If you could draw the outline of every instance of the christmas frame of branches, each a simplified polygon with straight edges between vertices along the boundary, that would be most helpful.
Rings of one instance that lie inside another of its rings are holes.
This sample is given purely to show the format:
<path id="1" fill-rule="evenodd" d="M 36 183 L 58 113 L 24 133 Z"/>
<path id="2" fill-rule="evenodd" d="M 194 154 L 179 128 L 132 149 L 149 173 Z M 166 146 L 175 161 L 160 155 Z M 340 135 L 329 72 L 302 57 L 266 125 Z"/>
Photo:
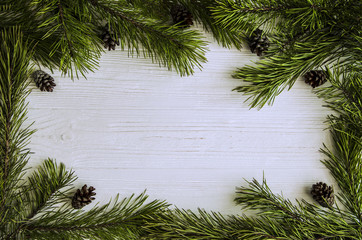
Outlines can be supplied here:
<path id="1" fill-rule="evenodd" d="M 362 145 L 362 84 L 361 75 L 362 41 L 360 16 L 362 5 L 360 0 L 197 0 L 1 0 L 0 5 L 0 138 L 0 239 L 226 239 L 362 239 L 362 173 L 361 169 Z M 26 175 L 31 170 L 26 167 L 30 157 L 30 150 L 27 145 L 34 130 L 24 124 L 27 117 L 27 105 L 26 98 L 30 92 L 28 79 L 33 79 L 42 91 L 51 91 L 55 88 L 54 80 L 49 74 L 36 68 L 58 69 L 73 79 L 96 69 L 103 49 L 114 50 L 118 44 L 120 49 L 127 49 L 130 55 L 148 57 L 160 65 L 175 70 L 182 76 L 192 74 L 195 67 L 200 68 L 205 60 L 206 43 L 201 33 L 188 26 L 200 23 L 222 46 L 240 49 L 247 43 L 251 51 L 262 57 L 255 65 L 240 67 L 233 76 L 248 83 L 234 89 L 249 96 L 250 106 L 259 108 L 271 103 L 286 88 L 290 89 L 299 77 L 304 76 L 306 82 L 317 89 L 316 94 L 325 100 L 326 106 L 335 112 L 327 118 L 333 144 L 320 149 L 326 158 L 321 162 L 329 169 L 338 186 L 338 193 L 334 193 L 333 188 L 322 182 L 313 185 L 312 194 L 317 202 L 311 203 L 297 200 L 295 204 L 270 190 L 265 179 L 261 183 L 254 179 L 238 189 L 235 203 L 246 209 L 253 209 L 259 213 L 255 216 L 240 215 L 224 216 L 219 213 L 200 210 L 196 212 L 179 209 L 169 210 L 168 203 L 156 200 L 146 203 L 147 195 L 143 194 L 122 199 L 118 196 L 105 205 L 97 205 L 88 211 L 80 209 L 94 200 L 95 188 L 86 186 L 76 191 L 71 185 L 76 179 L 74 172 L 52 159 L 45 160 L 43 164 Z"/>

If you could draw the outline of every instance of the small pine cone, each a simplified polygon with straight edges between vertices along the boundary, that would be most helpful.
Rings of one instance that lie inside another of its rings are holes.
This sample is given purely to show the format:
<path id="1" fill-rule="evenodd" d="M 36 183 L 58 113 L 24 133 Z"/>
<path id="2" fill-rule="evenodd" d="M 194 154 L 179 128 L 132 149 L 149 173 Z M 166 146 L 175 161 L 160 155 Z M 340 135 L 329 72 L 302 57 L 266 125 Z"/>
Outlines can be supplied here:
<path id="1" fill-rule="evenodd" d="M 326 183 L 320 182 L 319 183 L 313 184 L 311 192 L 313 199 L 317 201 L 321 206 L 325 207 L 332 206 L 334 203 L 334 191 L 332 187 L 327 185 Z"/>
<path id="2" fill-rule="evenodd" d="M 269 49 L 270 43 L 268 39 L 261 29 L 256 29 L 251 35 L 248 40 L 249 42 L 249 46 L 252 53 L 256 53 L 258 57 L 259 56 L 262 56 L 263 53 Z"/>
<path id="3" fill-rule="evenodd" d="M 37 87 L 42 91 L 53 92 L 53 90 L 56 85 L 53 77 L 47 73 L 41 70 L 37 70 L 33 72 L 31 76 L 32 78 L 35 82 Z"/>
<path id="4" fill-rule="evenodd" d="M 314 70 L 307 72 L 304 76 L 305 83 L 306 83 L 313 87 L 314 88 L 319 86 L 323 84 L 327 81 L 328 75 L 328 74 L 326 71 L 322 70 Z"/>
<path id="5" fill-rule="evenodd" d="M 174 24 L 179 24 L 179 26 L 184 27 L 184 28 L 189 27 L 192 25 L 193 25 L 193 17 L 190 11 L 185 7 L 183 5 L 177 4 L 178 5 L 173 5 L 171 8 L 171 13 L 172 19 Z"/>
<path id="6" fill-rule="evenodd" d="M 109 51 L 114 50 L 115 50 L 116 45 L 119 46 L 120 44 L 118 39 L 116 39 L 115 35 L 111 29 L 109 28 L 108 24 L 104 26 L 101 36 L 102 41 L 103 39 L 103 44 L 104 48 L 108 49 Z"/>
<path id="7" fill-rule="evenodd" d="M 84 185 L 81 189 L 77 189 L 77 190 L 72 199 L 72 204 L 73 208 L 78 209 L 82 208 L 87 205 L 91 203 L 91 202 L 96 199 L 93 197 L 91 197 L 97 194 L 94 192 L 95 188 L 91 186 L 87 189 L 87 185 Z"/>

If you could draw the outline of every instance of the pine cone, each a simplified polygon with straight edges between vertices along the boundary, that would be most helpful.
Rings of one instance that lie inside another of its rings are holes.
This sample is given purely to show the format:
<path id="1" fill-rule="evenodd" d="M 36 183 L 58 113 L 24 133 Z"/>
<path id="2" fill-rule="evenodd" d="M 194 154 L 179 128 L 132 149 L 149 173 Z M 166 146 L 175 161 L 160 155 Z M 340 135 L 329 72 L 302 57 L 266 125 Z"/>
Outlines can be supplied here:
<path id="1" fill-rule="evenodd" d="M 118 39 L 116 39 L 114 32 L 109 28 L 108 24 L 106 24 L 103 29 L 101 36 L 101 38 L 103 41 L 104 48 L 108 49 L 109 51 L 114 50 L 117 44 L 119 46 L 120 44 Z"/>
<path id="2" fill-rule="evenodd" d="M 320 182 L 319 183 L 313 184 L 311 192 L 313 199 L 317 201 L 321 206 L 325 207 L 332 206 L 334 203 L 334 191 L 332 187 L 327 185 L 326 183 Z"/>
<path id="3" fill-rule="evenodd" d="M 257 56 L 261 56 L 264 52 L 268 50 L 270 43 L 268 39 L 264 33 L 263 35 L 263 31 L 259 29 L 256 29 L 251 35 L 249 38 L 249 46 L 252 53 L 257 53 Z"/>
<path id="4" fill-rule="evenodd" d="M 174 24 L 179 24 L 179 26 L 181 26 L 185 28 L 190 26 L 193 25 L 193 17 L 190 11 L 185 7 L 183 5 L 177 4 L 178 5 L 173 5 L 171 8 L 171 13 L 172 19 Z"/>
<path id="5" fill-rule="evenodd" d="M 304 76 L 305 83 L 306 83 L 310 85 L 314 88 L 319 86 L 323 84 L 327 81 L 328 75 L 328 74 L 326 71 L 322 70 L 314 70 L 307 72 Z"/>
<path id="6" fill-rule="evenodd" d="M 35 81 L 37 87 L 42 91 L 53 92 L 53 90 L 56 85 L 53 77 L 45 72 L 41 70 L 37 70 L 33 72 L 31 76 L 34 81 Z"/>
<path id="7" fill-rule="evenodd" d="M 94 192 L 95 188 L 91 186 L 87 189 L 87 185 L 85 184 L 81 189 L 77 189 L 77 190 L 72 199 L 72 204 L 73 208 L 78 209 L 79 209 L 91 203 L 95 198 L 91 196 L 93 196 L 97 194 Z"/>

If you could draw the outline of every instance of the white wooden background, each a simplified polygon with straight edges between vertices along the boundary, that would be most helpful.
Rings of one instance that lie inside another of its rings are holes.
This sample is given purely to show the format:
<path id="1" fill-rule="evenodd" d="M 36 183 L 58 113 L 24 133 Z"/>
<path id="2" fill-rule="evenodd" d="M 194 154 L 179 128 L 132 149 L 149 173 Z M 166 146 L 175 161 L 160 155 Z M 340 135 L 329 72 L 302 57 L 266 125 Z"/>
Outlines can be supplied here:
<path id="1" fill-rule="evenodd" d="M 102 57 L 99 71 L 79 80 L 73 81 L 57 73 L 53 74 L 57 85 L 53 93 L 40 92 L 32 83 L 33 90 L 29 98 L 29 122 L 36 121 L 33 127 L 39 130 L 33 135 L 30 146 L 33 152 L 30 163 L 34 167 L 49 157 L 64 163 L 78 175 L 77 187 L 87 184 L 96 187 L 97 201 L 106 202 L 118 193 L 124 197 L 147 190 L 151 199 L 164 199 L 181 208 L 214 210 L 227 214 L 237 214 L 241 211 L 233 202 L 235 186 L 245 185 L 243 178 L 250 180 L 254 177 L 261 181 L 264 173 L 271 188 L 277 193 L 283 192 L 284 197 L 311 200 L 308 193 L 312 184 L 321 180 L 332 184 L 332 177 L 320 162 L 323 156 L 319 151 L 323 142 L 329 142 L 329 135 L 324 122 L 329 110 L 322 108 L 323 102 L 315 96 L 311 88 L 300 79 L 291 91 L 282 93 L 272 107 L 267 106 L 259 111 L 255 109 L 250 110 L 242 93 L 230 91 L 241 84 L 240 80 L 234 79 L 230 76 L 236 68 L 257 60 L 257 56 L 245 49 L 241 52 L 220 47 L 206 34 L 210 42 L 207 63 L 191 77 L 180 77 L 175 73 L 152 63 L 149 59 L 127 57 L 128 53 L 118 50 L 106 53 Z"/>

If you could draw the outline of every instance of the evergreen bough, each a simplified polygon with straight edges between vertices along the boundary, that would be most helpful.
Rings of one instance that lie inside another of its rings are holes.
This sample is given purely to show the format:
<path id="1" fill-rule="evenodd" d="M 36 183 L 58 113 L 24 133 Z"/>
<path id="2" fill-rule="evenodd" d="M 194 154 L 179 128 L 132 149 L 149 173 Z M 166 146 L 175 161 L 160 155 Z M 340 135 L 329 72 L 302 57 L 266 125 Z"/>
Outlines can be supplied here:
<path id="1" fill-rule="evenodd" d="M 226 28 L 233 32 L 241 31 L 248 35 L 256 29 L 262 28 L 272 42 L 266 57 L 253 65 L 241 67 L 233 76 L 248 83 L 234 89 L 251 97 L 251 107 L 262 107 L 266 104 L 272 104 L 275 98 L 286 88 L 290 89 L 298 78 L 311 70 L 320 68 L 326 65 L 336 64 L 340 66 L 344 65 L 350 68 L 361 66 L 362 56 L 362 27 L 361 20 L 362 2 L 350 0 L 243 0 L 217 0 L 218 4 L 213 10 L 217 24 Z"/>
<path id="2" fill-rule="evenodd" d="M 362 152 L 362 127 L 361 32 L 360 15 L 362 6 L 361 1 L 341 0 L 275 0 L 271 1 L 261 0 L 147 0 L 3 0 L 0 4 L 0 132 L 0 239 L 219 239 L 362 239 L 362 174 L 361 170 Z M 96 69 L 102 50 L 102 41 L 97 34 L 99 27 L 109 24 L 119 40 L 121 49 L 128 49 L 131 56 L 145 56 L 170 69 L 174 69 L 182 75 L 192 74 L 195 67 L 200 67 L 205 60 L 206 43 L 199 32 L 170 24 L 169 12 L 172 4 L 182 4 L 192 13 L 195 20 L 202 23 L 205 30 L 210 32 L 221 45 L 241 49 L 243 41 L 256 29 L 262 28 L 271 40 L 271 47 L 265 57 L 254 65 L 242 67 L 233 76 L 249 83 L 235 89 L 250 96 L 252 107 L 261 107 L 272 102 L 287 87 L 291 87 L 298 78 L 310 70 L 323 67 L 328 73 L 329 86 L 319 88 L 316 92 L 335 113 L 327 118 L 332 138 L 332 146 L 325 146 L 321 150 L 325 157 L 323 162 L 337 182 L 339 189 L 336 205 L 325 208 L 300 200 L 295 204 L 270 190 L 265 179 L 261 183 L 254 179 L 246 186 L 238 187 L 235 202 L 244 209 L 251 209 L 257 212 L 256 216 L 239 215 L 225 216 L 219 213 L 200 210 L 196 212 L 180 209 L 170 210 L 165 202 L 157 201 L 146 203 L 147 195 L 143 194 L 119 200 L 118 196 L 107 204 L 94 207 L 87 211 L 71 209 L 69 197 L 76 176 L 62 164 L 50 159 L 31 172 L 26 168 L 30 152 L 27 145 L 33 132 L 30 126 L 24 126 L 27 112 L 28 79 L 35 64 L 51 69 L 58 69 L 74 78 Z"/>

